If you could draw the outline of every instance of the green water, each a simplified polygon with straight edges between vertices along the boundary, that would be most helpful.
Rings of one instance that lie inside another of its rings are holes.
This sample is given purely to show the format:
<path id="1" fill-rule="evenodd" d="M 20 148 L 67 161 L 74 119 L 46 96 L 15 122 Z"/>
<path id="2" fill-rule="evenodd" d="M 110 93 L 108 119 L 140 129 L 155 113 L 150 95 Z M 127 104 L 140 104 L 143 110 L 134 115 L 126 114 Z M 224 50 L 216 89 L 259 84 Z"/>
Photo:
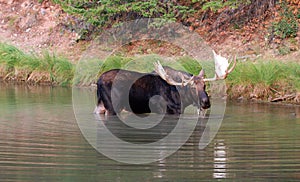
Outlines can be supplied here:
<path id="1" fill-rule="evenodd" d="M 218 133 L 211 143 L 203 150 L 198 149 L 200 134 L 204 125 L 198 124 L 194 132 L 185 145 L 172 155 L 160 161 L 141 165 L 133 165 L 114 161 L 97 152 L 85 139 L 81 133 L 75 118 L 72 105 L 72 89 L 29 86 L 17 86 L 0 83 L 0 181 L 130 181 L 207 181 L 227 179 L 231 181 L 300 181 L 300 107 L 290 106 L 259 104 L 233 103 L 227 103 L 225 116 Z M 114 130 L 118 130 L 120 125 L 116 124 L 111 126 Z M 143 135 L 138 135 L 138 142 L 143 142 Z M 122 137 L 134 137 L 129 134 Z"/>

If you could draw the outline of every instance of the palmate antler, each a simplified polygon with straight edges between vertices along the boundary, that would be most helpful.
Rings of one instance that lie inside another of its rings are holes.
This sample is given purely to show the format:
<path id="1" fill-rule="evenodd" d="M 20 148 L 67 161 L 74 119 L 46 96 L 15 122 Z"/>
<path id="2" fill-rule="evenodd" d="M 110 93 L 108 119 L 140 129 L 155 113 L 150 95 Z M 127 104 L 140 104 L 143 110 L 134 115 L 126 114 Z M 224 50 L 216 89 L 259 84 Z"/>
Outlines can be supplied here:
<path id="1" fill-rule="evenodd" d="M 226 79 L 229 74 L 233 71 L 236 66 L 237 62 L 236 55 L 228 64 L 228 60 L 224 57 L 215 53 L 215 51 L 213 51 L 215 63 L 215 76 L 212 78 L 207 78 L 203 80 L 206 81 L 214 81 L 219 80 Z M 232 64 L 233 61 L 233 64 L 231 68 L 228 67 Z"/>
<path id="2" fill-rule="evenodd" d="M 180 75 L 182 81 L 181 83 L 177 82 L 174 80 L 168 75 L 163 67 L 159 61 L 158 61 L 154 63 L 155 71 L 161 78 L 171 85 L 180 86 L 185 86 L 189 84 L 193 84 L 193 77 L 192 77 L 189 79 L 188 80 L 184 78 L 183 74 L 179 72 L 178 74 Z"/>
<path id="3" fill-rule="evenodd" d="M 206 82 L 210 81 L 214 81 L 219 80 L 226 79 L 229 74 L 233 71 L 236 66 L 237 62 L 236 55 L 228 64 L 228 59 L 217 54 L 213 51 L 215 63 L 215 76 L 212 78 L 205 78 L 202 80 Z M 159 61 L 158 61 L 154 63 L 155 71 L 158 75 L 168 83 L 171 85 L 180 86 L 185 86 L 189 84 L 193 85 L 194 83 L 194 79 L 195 77 L 193 76 L 189 79 L 185 79 L 183 74 L 180 72 L 177 73 L 180 75 L 182 82 L 177 82 L 170 77 L 166 72 L 162 65 L 161 65 Z M 232 67 L 230 68 L 229 68 L 232 63 L 233 63 Z M 203 72 L 202 75 L 204 76 Z M 199 75 L 201 73 L 200 71 Z"/>

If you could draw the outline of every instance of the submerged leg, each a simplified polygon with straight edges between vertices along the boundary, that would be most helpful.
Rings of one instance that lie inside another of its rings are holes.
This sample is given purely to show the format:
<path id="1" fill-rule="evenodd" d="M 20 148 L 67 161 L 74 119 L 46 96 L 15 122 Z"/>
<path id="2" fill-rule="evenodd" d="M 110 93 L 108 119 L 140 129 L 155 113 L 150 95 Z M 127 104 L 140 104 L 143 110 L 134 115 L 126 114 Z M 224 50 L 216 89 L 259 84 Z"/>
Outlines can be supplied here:
<path id="1" fill-rule="evenodd" d="M 94 112 L 96 114 L 105 114 L 106 112 L 106 110 L 103 104 L 104 103 L 101 103 L 99 104 L 95 107 Z"/>

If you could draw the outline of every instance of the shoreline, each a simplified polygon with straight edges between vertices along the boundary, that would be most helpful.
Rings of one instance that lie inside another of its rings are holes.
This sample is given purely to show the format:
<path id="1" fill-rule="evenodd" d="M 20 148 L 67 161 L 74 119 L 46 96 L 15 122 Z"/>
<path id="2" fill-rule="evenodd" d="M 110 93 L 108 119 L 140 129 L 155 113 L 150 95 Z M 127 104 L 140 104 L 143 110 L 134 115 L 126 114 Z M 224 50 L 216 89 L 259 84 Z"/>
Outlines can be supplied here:
<path id="1" fill-rule="evenodd" d="M 168 60 L 156 54 L 150 55 L 145 55 L 137 57 L 130 57 L 113 55 L 105 60 L 89 60 L 88 64 L 80 62 L 76 65 L 65 58 L 45 52 L 40 55 L 24 53 L 15 47 L 4 43 L 0 43 L 0 81 L 5 82 L 9 82 L 19 84 L 55 86 L 65 86 L 69 87 L 73 85 L 80 86 L 90 86 L 95 83 L 100 73 L 116 68 L 126 68 L 127 64 L 133 61 L 139 64 L 131 64 L 130 68 L 143 72 L 151 72 L 153 60 L 159 60 L 162 64 L 169 65 L 174 63 L 178 63 L 187 71 L 195 75 L 202 67 L 199 62 L 187 56 L 178 57 L 172 60 Z M 300 63 L 292 61 L 267 60 L 248 61 L 239 61 L 234 71 L 226 78 L 227 95 L 230 100 L 262 101 L 272 103 L 272 102 L 289 103 L 300 105 Z M 206 64 L 212 68 L 215 67 L 209 62 L 202 62 L 201 64 Z M 82 68 L 80 71 L 76 70 L 76 66 Z M 176 68 L 178 70 L 183 68 Z"/>
<path id="2" fill-rule="evenodd" d="M 274 101 L 270 101 L 261 99 L 257 99 L 251 98 L 252 99 L 237 97 L 232 97 L 232 96 L 227 94 L 226 98 L 226 102 L 240 103 L 247 104 L 266 104 L 270 105 L 289 106 L 293 106 L 300 107 L 300 102 L 294 102 L 282 100 Z M 52 84 L 47 82 L 43 83 L 44 82 L 36 83 L 22 81 L 8 80 L 3 80 L 0 76 L 0 84 L 9 85 L 25 86 L 36 87 L 59 87 L 72 89 L 73 85 L 64 85 Z M 81 88 L 95 89 L 94 83 L 89 86 L 75 86 Z M 300 97 L 300 94 L 297 96 Z"/>

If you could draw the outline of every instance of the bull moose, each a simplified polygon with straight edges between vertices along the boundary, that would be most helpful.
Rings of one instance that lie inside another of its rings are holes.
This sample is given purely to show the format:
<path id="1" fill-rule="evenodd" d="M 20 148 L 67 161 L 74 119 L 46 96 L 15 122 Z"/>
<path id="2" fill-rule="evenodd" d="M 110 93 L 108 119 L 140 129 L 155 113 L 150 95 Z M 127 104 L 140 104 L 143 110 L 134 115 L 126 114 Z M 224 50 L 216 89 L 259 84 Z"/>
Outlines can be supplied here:
<path id="1" fill-rule="evenodd" d="M 205 82 L 221 79 L 225 79 L 230 72 L 232 72 L 236 64 L 236 60 L 234 57 L 234 62 L 232 67 L 228 69 L 230 64 L 227 59 L 217 54 L 213 50 L 214 56 L 216 73 L 214 78 L 205 78 L 204 70 L 201 70 L 197 76 L 186 72 L 173 69 L 167 66 L 163 66 L 158 62 L 154 64 L 155 68 L 155 71 L 151 73 L 142 73 L 120 69 L 113 69 L 102 74 L 98 80 L 97 85 L 97 105 L 94 112 L 101 114 L 114 115 L 124 110 L 138 114 L 147 113 L 156 113 L 179 114 L 183 113 L 185 108 L 190 105 L 197 106 L 198 110 L 205 110 L 211 107 L 209 97 L 205 89 L 206 87 Z"/>

